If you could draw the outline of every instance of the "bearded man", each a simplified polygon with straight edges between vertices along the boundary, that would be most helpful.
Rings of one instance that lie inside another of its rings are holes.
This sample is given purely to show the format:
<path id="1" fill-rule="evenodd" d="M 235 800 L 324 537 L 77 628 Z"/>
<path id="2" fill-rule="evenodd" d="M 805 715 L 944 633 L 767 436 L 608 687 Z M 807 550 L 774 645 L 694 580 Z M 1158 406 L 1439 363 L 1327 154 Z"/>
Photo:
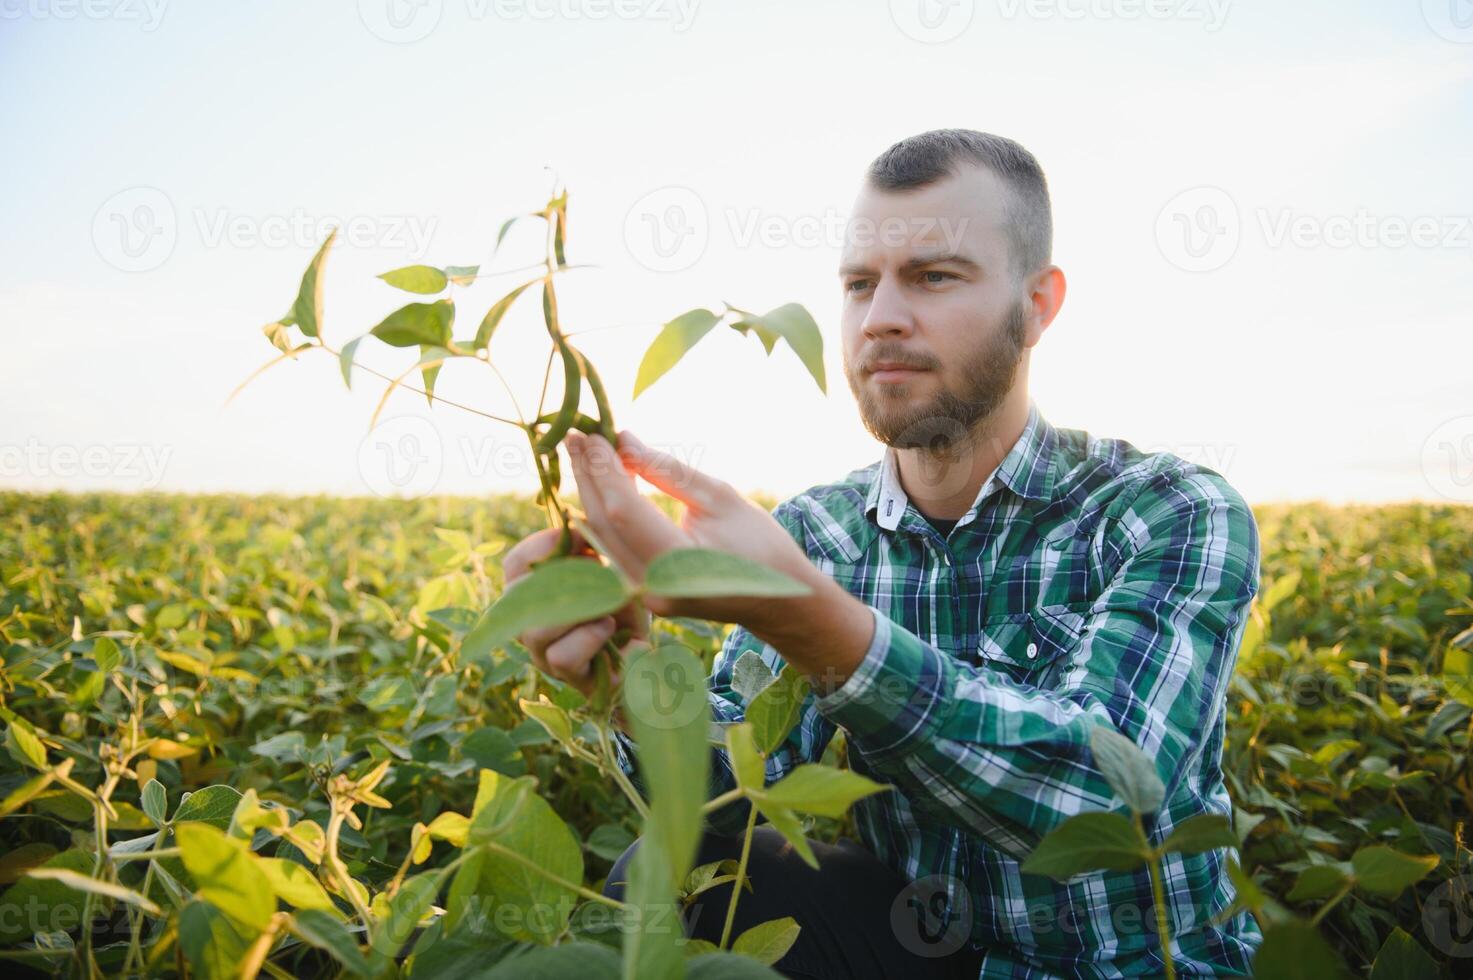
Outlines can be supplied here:
<path id="1" fill-rule="evenodd" d="M 648 635 L 649 611 L 734 623 L 708 679 L 713 719 L 738 722 L 746 709 L 732 682 L 736 660 L 755 650 L 773 671 L 798 670 L 811 685 L 797 728 L 767 762 L 768 782 L 820 756 L 842 730 L 851 769 L 893 787 L 854 806 L 859 842 L 813 843 L 820 867 L 812 871 L 776 831 L 758 826 L 749 865 L 754 891 L 739 902 L 736 928 L 791 914 L 802 932 L 776 969 L 791 977 L 929 976 L 942 977 L 1160 976 L 1164 969 L 1147 871 L 1086 873 L 1061 882 L 1019 868 L 1038 840 L 1074 815 L 1120 807 L 1089 747 L 1093 726 L 1109 725 L 1136 743 L 1153 762 L 1167 795 L 1144 825 L 1153 847 L 1196 814 L 1232 815 L 1220 767 L 1226 691 L 1259 577 L 1259 536 L 1251 510 L 1220 474 L 1172 455 L 1049 425 L 1028 393 L 1029 356 L 1065 300 L 1065 274 L 1051 262 L 1052 215 L 1044 174 L 1032 154 L 1010 139 L 969 130 L 935 130 L 896 143 L 871 163 L 853 209 L 840 266 L 844 371 L 867 429 L 886 446 L 882 459 L 763 511 L 730 487 L 620 433 L 617 450 L 601 437 L 572 435 L 567 443 L 592 539 L 634 581 L 658 554 L 692 545 L 735 552 L 810 585 L 810 595 L 783 599 L 648 600 L 596 621 L 528 633 L 521 638 L 546 673 L 588 691 L 593 657 L 621 626 L 635 630 L 628 650 Z M 1170 951 L 1181 975 L 1245 975 L 1261 936 L 1247 912 L 1225 916 L 1234 896 L 1224 848 L 1163 859 Z M 736 857 L 747 811 L 741 802 L 715 812 L 698 860 Z M 556 530 L 528 536 L 505 559 L 508 580 L 555 550 Z M 718 939 L 730 885 L 705 895 L 690 934 Z M 636 474 L 686 504 L 679 526 L 635 490 Z M 716 749 L 713 796 L 734 786 L 729 759 Z M 609 874 L 609 894 L 618 895 L 629 854 Z M 631 741 L 623 737 L 626 770 L 638 777 Z"/>

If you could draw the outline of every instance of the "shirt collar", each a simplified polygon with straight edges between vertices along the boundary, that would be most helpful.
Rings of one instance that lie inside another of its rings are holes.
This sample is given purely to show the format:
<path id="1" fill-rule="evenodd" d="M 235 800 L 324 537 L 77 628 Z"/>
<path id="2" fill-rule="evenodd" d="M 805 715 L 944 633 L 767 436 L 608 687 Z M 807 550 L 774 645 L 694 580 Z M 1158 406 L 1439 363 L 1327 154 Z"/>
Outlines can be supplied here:
<path id="1" fill-rule="evenodd" d="M 1043 417 L 1030 397 L 1028 417 L 1024 430 L 996 469 L 983 484 L 961 523 L 969 523 L 982 501 L 999 482 L 1023 498 L 1043 502 L 1051 499 L 1054 483 L 1053 459 L 1058 437 L 1052 427 Z M 869 517 L 885 530 L 895 530 L 910 503 L 899 479 L 897 454 L 893 447 L 887 447 L 867 497 L 866 510 Z"/>

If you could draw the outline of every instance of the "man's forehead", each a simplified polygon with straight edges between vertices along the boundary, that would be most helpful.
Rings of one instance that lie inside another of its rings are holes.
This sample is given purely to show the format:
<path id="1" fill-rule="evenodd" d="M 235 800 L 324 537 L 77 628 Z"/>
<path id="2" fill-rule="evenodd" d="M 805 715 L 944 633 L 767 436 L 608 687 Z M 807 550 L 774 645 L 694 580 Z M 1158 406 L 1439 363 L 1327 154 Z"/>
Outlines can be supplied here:
<path id="1" fill-rule="evenodd" d="M 859 192 L 847 225 L 841 265 L 853 265 L 873 261 L 910 261 L 930 255 L 965 254 L 980 262 L 996 258 L 995 254 L 1005 245 L 1006 189 L 990 171 L 968 166 L 960 172 L 924 186 L 905 190 L 886 190 L 866 184 Z"/>

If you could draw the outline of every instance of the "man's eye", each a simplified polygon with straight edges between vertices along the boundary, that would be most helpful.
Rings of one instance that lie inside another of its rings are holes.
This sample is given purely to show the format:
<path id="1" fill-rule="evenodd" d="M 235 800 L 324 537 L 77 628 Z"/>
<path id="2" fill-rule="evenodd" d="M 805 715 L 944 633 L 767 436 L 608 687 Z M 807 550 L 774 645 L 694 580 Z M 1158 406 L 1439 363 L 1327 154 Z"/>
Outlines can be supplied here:
<path id="1" fill-rule="evenodd" d="M 852 292 L 856 292 L 866 287 L 870 284 L 870 280 L 854 280 L 846 283 L 845 287 L 846 291 Z"/>
<path id="2" fill-rule="evenodd" d="M 931 283 L 938 283 L 947 279 L 953 279 L 958 278 L 953 274 L 946 272 L 929 270 L 923 274 L 927 277 L 927 281 Z M 931 278 L 933 277 L 941 277 L 939 278 Z"/>

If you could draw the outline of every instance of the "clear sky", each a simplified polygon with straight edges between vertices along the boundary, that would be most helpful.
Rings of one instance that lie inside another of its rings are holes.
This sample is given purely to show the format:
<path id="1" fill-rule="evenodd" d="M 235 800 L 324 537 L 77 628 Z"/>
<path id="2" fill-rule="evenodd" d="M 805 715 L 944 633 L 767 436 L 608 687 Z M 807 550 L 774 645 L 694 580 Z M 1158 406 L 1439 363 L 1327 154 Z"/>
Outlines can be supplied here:
<path id="1" fill-rule="evenodd" d="M 878 459 L 881 449 L 862 428 L 840 367 L 836 236 L 866 162 L 899 137 L 952 125 L 1010 135 L 1035 152 L 1051 180 L 1057 262 L 1069 277 L 1068 301 L 1032 357 L 1032 394 L 1050 421 L 1197 459 L 1224 473 L 1250 500 L 1473 500 L 1473 6 L 1466 0 L 786 0 L 388 0 L 232 3 L 172 0 L 0 0 L 0 343 L 0 486 L 316 493 L 529 491 L 535 487 L 517 432 L 396 392 L 383 414 L 391 427 L 365 439 L 381 385 L 361 374 L 350 393 L 327 356 L 276 367 L 225 407 L 230 389 L 274 353 L 258 329 L 289 307 L 300 274 L 328 223 L 357 230 L 327 263 L 325 335 L 337 344 L 365 331 L 407 297 L 372 277 L 406 263 L 523 265 L 539 258 L 537 235 L 513 233 L 492 263 L 489 249 L 502 218 L 543 205 L 556 172 L 570 187 L 571 260 L 599 266 L 565 278 L 561 312 L 611 386 L 619 424 L 740 487 L 786 496 Z M 821 397 L 793 355 L 722 329 L 636 402 L 629 399 L 639 358 L 665 318 L 726 300 L 751 310 L 802 301 L 824 329 L 830 395 Z M 546 348 L 535 299 L 516 308 L 497 336 L 496 357 L 525 401 L 535 400 Z M 440 392 L 497 413 L 510 408 L 481 365 L 449 366 Z M 460 293 L 462 334 L 516 278 L 503 276 Z M 386 372 L 408 366 L 406 353 L 364 344 L 362 360 Z M 652 220 L 672 234 L 655 250 Z"/>

